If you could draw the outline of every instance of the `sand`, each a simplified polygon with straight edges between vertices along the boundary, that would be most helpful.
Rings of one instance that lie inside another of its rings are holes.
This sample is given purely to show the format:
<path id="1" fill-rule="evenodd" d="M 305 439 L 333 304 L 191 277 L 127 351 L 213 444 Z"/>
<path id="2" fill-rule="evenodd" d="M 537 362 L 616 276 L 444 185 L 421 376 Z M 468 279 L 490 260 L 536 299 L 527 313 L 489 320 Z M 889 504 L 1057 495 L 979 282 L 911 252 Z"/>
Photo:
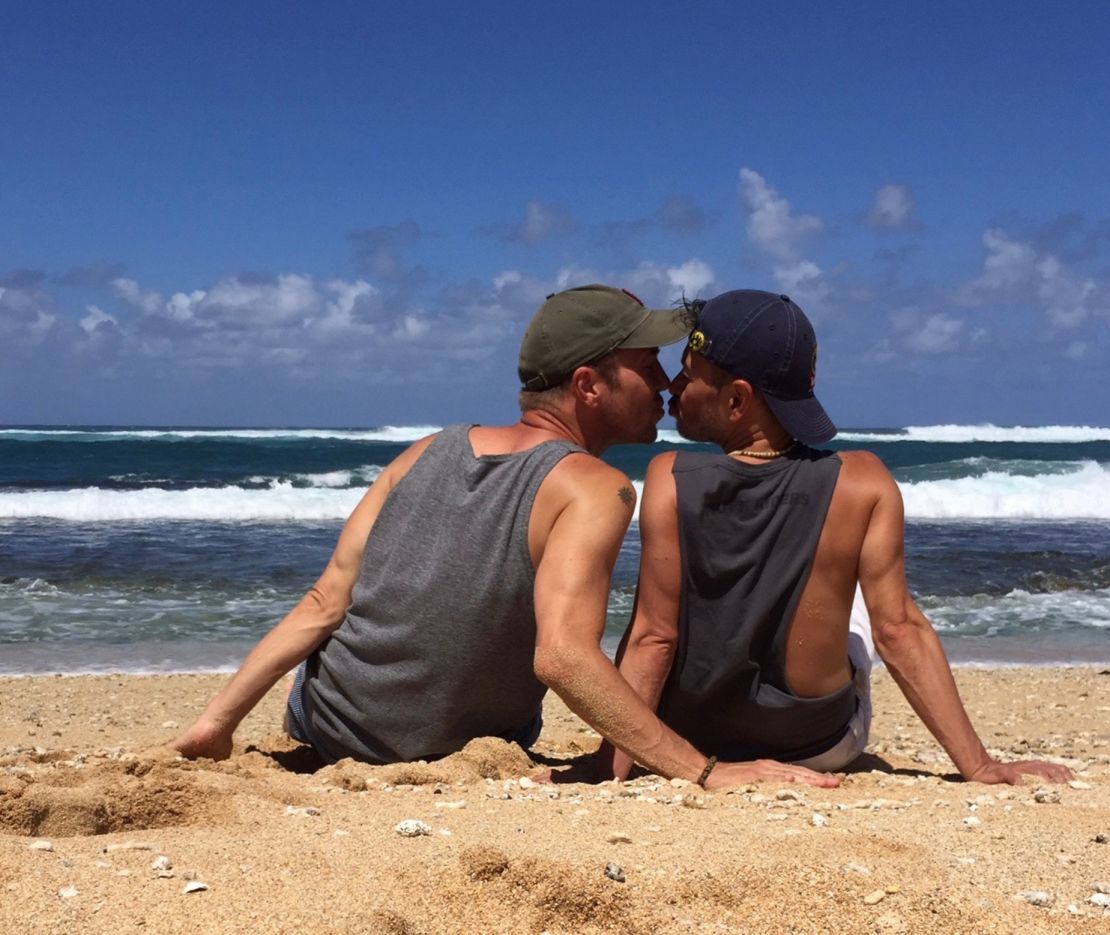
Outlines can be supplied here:
<path id="1" fill-rule="evenodd" d="M 722 795 L 648 776 L 623 784 L 535 784 L 526 778 L 534 766 L 519 748 L 488 738 L 439 763 L 375 768 L 347 761 L 325 768 L 278 731 L 283 693 L 278 685 L 244 724 L 231 760 L 187 762 L 156 748 L 187 723 L 224 679 L 218 676 L 108 676 L 0 679 L 0 932 L 383 932 L 831 932 L 1110 933 L 1110 911 L 1090 901 L 1100 885 L 1109 892 L 1110 839 L 1110 671 L 1097 668 L 958 669 L 959 687 L 988 748 L 1007 758 L 1049 757 L 1073 766 L 1077 780 L 1060 786 L 987 787 L 958 781 L 946 756 L 914 717 L 885 673 L 876 674 L 873 745 L 837 790 L 759 784 Z M 552 697 L 534 760 L 561 765 L 594 750 L 599 739 Z M 404 837 L 394 827 L 411 818 L 426 834 Z"/>

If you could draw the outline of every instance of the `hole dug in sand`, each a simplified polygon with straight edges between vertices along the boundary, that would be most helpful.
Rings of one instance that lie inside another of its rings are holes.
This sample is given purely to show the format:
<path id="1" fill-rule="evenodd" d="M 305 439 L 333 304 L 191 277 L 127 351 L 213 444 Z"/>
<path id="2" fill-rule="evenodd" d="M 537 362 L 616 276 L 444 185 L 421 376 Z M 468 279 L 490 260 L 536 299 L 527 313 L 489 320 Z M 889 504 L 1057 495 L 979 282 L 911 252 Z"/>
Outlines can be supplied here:
<path id="1" fill-rule="evenodd" d="M 67 770 L 34 775 L 0 777 L 0 831 L 26 836 L 87 836 L 213 821 L 226 813 L 226 802 L 221 794 L 202 788 L 195 776 L 156 766 L 140 777 L 114 766 L 81 770 Z"/>

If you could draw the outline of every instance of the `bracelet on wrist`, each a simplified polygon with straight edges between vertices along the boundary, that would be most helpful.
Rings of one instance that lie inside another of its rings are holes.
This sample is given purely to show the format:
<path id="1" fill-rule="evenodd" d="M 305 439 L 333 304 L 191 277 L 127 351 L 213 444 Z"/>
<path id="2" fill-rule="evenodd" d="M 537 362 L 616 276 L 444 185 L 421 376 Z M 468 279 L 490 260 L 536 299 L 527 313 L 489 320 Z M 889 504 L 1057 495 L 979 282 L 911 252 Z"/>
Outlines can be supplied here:
<path id="1" fill-rule="evenodd" d="M 709 756 L 704 767 L 696 782 L 698 786 L 704 789 L 709 776 L 718 761 L 717 756 Z"/>

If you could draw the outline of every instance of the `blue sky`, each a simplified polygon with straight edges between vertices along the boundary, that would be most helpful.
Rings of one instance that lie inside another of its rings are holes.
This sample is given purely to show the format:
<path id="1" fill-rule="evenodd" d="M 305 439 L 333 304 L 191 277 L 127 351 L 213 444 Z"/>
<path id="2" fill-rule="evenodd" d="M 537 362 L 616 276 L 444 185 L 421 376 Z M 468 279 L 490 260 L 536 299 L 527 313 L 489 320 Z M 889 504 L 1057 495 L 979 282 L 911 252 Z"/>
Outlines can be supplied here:
<path id="1" fill-rule="evenodd" d="M 813 318 L 819 337 L 818 393 L 843 426 L 951 423 L 1106 424 L 1110 354 L 1110 4 L 932 4 L 566 3 L 544 7 L 513 3 L 91 3 L 5 4 L 0 57 L 0 423 L 367 425 L 509 420 L 515 414 L 515 351 L 525 322 L 547 292 L 595 280 L 626 286 L 654 305 L 744 286 L 789 292 Z"/>

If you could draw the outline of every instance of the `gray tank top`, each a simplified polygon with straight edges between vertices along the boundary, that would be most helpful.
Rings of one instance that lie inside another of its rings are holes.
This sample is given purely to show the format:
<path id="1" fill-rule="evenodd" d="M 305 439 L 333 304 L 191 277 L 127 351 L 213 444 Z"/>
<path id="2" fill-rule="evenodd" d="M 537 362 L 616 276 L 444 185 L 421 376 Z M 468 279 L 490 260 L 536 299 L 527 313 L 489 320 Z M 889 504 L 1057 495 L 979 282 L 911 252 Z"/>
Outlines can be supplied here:
<path id="1" fill-rule="evenodd" d="M 683 575 L 677 655 L 659 705 L 662 719 L 701 750 L 733 761 L 769 757 L 797 761 L 830 749 L 842 736 L 857 704 L 852 682 L 832 695 L 804 699 L 789 692 L 784 673 L 787 632 L 808 577 L 841 464 L 835 453 L 800 447 L 786 457 L 753 466 L 719 454 L 680 452 L 674 462 Z"/>
<path id="2" fill-rule="evenodd" d="M 346 756 L 373 763 L 435 758 L 458 750 L 474 737 L 517 733 L 536 717 L 546 688 L 534 677 L 535 624 L 533 598 L 535 572 L 528 547 L 528 524 L 535 495 L 548 472 L 567 454 L 581 450 L 566 442 L 548 441 L 522 452 L 474 457 L 468 436 L 470 425 L 444 428 L 390 493 L 370 533 L 345 620 L 307 661 L 303 697 L 306 731 L 319 753 L 330 762 Z"/>

